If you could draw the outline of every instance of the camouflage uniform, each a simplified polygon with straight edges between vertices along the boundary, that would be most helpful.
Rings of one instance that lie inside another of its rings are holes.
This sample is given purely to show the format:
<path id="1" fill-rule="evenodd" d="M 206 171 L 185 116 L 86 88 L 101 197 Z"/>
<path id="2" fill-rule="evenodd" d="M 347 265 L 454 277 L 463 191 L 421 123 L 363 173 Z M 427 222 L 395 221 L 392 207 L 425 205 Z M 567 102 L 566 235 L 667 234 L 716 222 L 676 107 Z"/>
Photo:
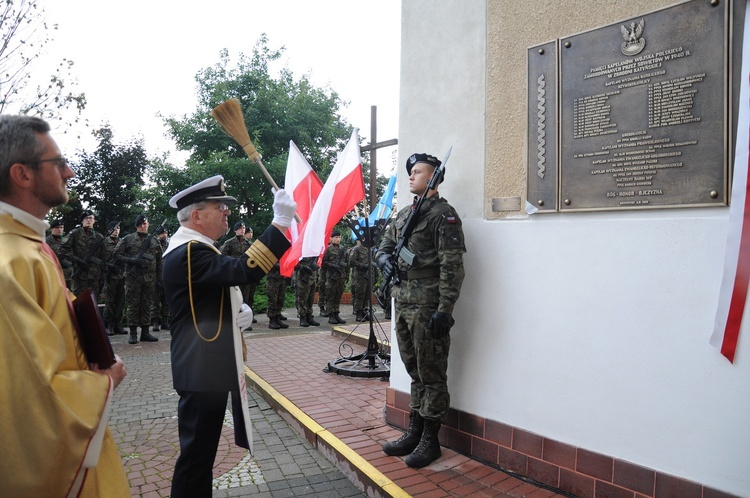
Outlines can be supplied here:
<path id="1" fill-rule="evenodd" d="M 60 250 L 66 263 L 72 267 L 71 288 L 72 293 L 77 295 L 87 288 L 91 288 L 97 300 L 99 295 L 102 283 L 102 269 L 106 254 L 103 244 L 94 250 L 95 245 L 105 237 L 92 228 L 88 229 L 79 226 L 71 231 L 62 241 Z M 92 250 L 93 252 L 87 261 L 83 261 Z"/>
<path id="2" fill-rule="evenodd" d="M 104 247 L 106 254 L 106 275 L 104 320 L 107 325 L 108 331 L 112 331 L 116 333 L 125 333 L 121 326 L 123 316 L 125 301 L 125 286 L 124 263 L 115 258 L 115 249 L 120 239 L 117 237 L 110 236 L 105 239 Z"/>
<path id="3" fill-rule="evenodd" d="M 368 249 L 359 244 L 351 249 L 349 257 L 349 265 L 352 269 L 352 278 L 351 282 L 352 300 L 353 311 L 357 320 L 363 320 L 365 308 L 369 310 L 369 297 L 371 293 L 369 269 L 370 265 Z"/>
<path id="4" fill-rule="evenodd" d="M 449 333 L 439 339 L 432 338 L 427 326 L 435 310 L 451 315 L 459 294 L 464 277 L 463 254 L 466 250 L 461 222 L 455 211 L 446 201 L 436 194 L 425 199 L 420 211 L 418 222 L 408 241 L 407 248 L 417 255 L 411 267 L 399 257 L 398 268 L 401 282 L 391 289 L 396 302 L 395 311 L 396 333 L 401 358 L 412 380 L 410 408 L 426 419 L 441 419 L 448 410 L 450 399 L 447 387 L 447 369 L 450 340 Z M 408 206 L 399 212 L 394 223 L 390 224 L 379 248 L 379 253 L 392 254 L 400 231 L 404 226 L 412 207 Z"/>
<path id="5" fill-rule="evenodd" d="M 323 260 L 323 264 L 326 268 L 326 310 L 329 314 L 338 314 L 342 295 L 348 275 L 347 256 L 347 249 L 340 244 L 339 245 L 329 244 L 324 254 Z"/>
<path id="6" fill-rule="evenodd" d="M 285 293 L 288 279 L 280 274 L 280 270 L 279 263 L 276 263 L 266 275 L 266 279 L 268 306 L 267 313 L 269 320 L 269 325 L 273 328 L 287 328 L 288 326 L 281 319 L 281 313 L 283 309 L 285 297 Z"/>
<path id="7" fill-rule="evenodd" d="M 162 278 L 160 276 L 155 283 L 155 301 L 154 299 L 151 315 L 152 317 L 153 331 L 158 331 L 161 329 L 169 329 L 169 310 L 164 289 Z M 157 236 L 156 239 L 163 255 L 169 244 L 169 238 L 161 238 Z"/>
<path id="8" fill-rule="evenodd" d="M 115 249 L 116 257 L 125 263 L 125 275 L 128 324 L 131 328 L 141 326 L 143 330 L 147 332 L 151 322 L 151 310 L 155 297 L 155 283 L 157 279 L 161 281 L 162 267 L 162 251 L 159 243 L 150 235 L 134 232 L 121 239 Z M 142 247 L 147 247 L 142 254 L 143 261 L 139 263 L 133 261 L 140 252 Z"/>
<path id="9" fill-rule="evenodd" d="M 313 305 L 315 293 L 316 279 L 318 268 L 316 257 L 307 257 L 301 259 L 295 268 L 295 293 L 297 309 L 301 324 L 306 323 L 309 325 L 316 323 L 313 317 Z"/>
<path id="10" fill-rule="evenodd" d="M 66 260 L 63 260 L 61 252 L 61 246 L 67 237 L 61 236 L 49 235 L 46 239 L 47 244 L 51 247 L 57 256 L 62 268 L 66 287 L 71 288 L 71 276 L 73 272 L 73 268 L 70 262 Z"/>
<path id="11" fill-rule="evenodd" d="M 328 316 L 328 312 L 325 310 L 327 298 L 327 290 L 326 281 L 327 265 L 322 261 L 318 274 L 318 305 L 320 309 L 320 316 Z"/>

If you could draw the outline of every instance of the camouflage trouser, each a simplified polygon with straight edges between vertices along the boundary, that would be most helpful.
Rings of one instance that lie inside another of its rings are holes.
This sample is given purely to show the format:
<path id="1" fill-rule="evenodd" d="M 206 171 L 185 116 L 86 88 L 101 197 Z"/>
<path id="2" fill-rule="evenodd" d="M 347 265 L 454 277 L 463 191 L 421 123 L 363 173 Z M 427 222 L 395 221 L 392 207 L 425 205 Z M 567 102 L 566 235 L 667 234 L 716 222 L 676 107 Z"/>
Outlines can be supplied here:
<path id="1" fill-rule="evenodd" d="M 286 278 L 276 278 L 268 279 L 267 277 L 267 290 L 268 308 L 267 313 L 268 317 L 280 315 L 283 309 L 286 287 Z"/>
<path id="2" fill-rule="evenodd" d="M 163 323 L 168 322 L 169 316 L 169 309 L 167 304 L 166 295 L 164 291 L 163 285 L 159 280 L 159 283 L 155 284 L 155 297 L 152 308 L 151 315 L 154 323 Z"/>
<path id="3" fill-rule="evenodd" d="M 241 286 L 241 291 L 243 295 L 243 301 L 247 304 L 252 308 L 254 308 L 254 298 L 257 285 L 257 281 L 256 283 L 249 284 Z"/>
<path id="4" fill-rule="evenodd" d="M 436 307 L 397 303 L 395 317 L 396 334 L 400 355 L 411 381 L 411 393 L 410 409 L 418 411 L 423 418 L 440 419 L 445 415 L 450 405 L 450 398 L 447 387 L 447 370 L 450 345 L 450 334 L 440 339 L 431 338 L 427 325 Z"/>
<path id="5" fill-rule="evenodd" d="M 72 285 L 71 292 L 76 296 L 83 292 L 85 289 L 90 288 L 94 295 L 96 301 L 98 302 L 100 288 L 99 287 L 99 279 L 81 279 L 77 278 L 72 280 Z"/>
<path id="6" fill-rule="evenodd" d="M 295 282 L 295 290 L 297 310 L 300 317 L 305 317 L 313 313 L 312 305 L 313 306 L 315 290 L 315 278 L 311 276 L 306 278 L 297 278 Z"/>
<path id="7" fill-rule="evenodd" d="M 106 323 L 115 323 L 119 324 L 122 320 L 125 302 L 125 284 L 124 279 L 120 278 L 121 279 L 108 279 L 106 284 L 105 301 L 104 319 Z"/>
<path id="8" fill-rule="evenodd" d="M 369 278 L 367 274 L 359 275 L 355 273 L 352 278 L 351 286 L 352 294 L 352 304 L 354 313 L 365 309 L 369 309 L 369 297 L 371 293 L 369 283 Z"/>
<path id="9" fill-rule="evenodd" d="M 345 284 L 345 279 L 343 275 L 335 277 L 329 272 L 326 283 L 326 302 L 325 309 L 330 312 L 338 313 L 341 300 Z"/>
<path id="10" fill-rule="evenodd" d="M 326 276 L 326 272 L 321 270 L 319 275 L 318 290 L 318 304 L 320 308 L 325 308 L 327 299 Z"/>
<path id="11" fill-rule="evenodd" d="M 151 325 L 151 310 L 155 297 L 155 288 L 154 281 L 146 281 L 141 277 L 127 277 L 126 279 L 127 321 L 129 326 L 142 326 L 147 327 Z"/>

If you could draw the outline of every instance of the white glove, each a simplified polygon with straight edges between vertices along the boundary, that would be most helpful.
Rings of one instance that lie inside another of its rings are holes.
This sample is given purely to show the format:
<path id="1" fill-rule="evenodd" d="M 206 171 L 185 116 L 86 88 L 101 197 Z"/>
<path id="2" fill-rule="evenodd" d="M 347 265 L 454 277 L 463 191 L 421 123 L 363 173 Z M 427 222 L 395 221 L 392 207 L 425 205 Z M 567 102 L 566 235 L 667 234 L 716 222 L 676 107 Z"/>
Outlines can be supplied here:
<path id="1" fill-rule="evenodd" d="M 254 315 L 252 310 L 246 303 L 242 303 L 240 311 L 237 316 L 236 323 L 240 330 L 241 331 L 250 327 L 251 327 Z"/>
<path id="2" fill-rule="evenodd" d="M 286 228 L 290 227 L 295 214 L 297 205 L 290 194 L 283 189 L 279 189 L 274 194 L 274 200 L 273 207 L 274 217 L 271 223 Z"/>

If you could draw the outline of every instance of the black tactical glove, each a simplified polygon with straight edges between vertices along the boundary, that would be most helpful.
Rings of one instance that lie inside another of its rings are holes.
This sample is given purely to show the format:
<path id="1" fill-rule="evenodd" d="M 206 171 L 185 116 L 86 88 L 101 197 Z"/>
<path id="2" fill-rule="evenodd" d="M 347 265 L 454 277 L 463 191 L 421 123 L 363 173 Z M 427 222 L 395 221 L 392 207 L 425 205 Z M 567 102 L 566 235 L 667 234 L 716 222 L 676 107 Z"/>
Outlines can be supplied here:
<path id="1" fill-rule="evenodd" d="M 442 338 L 448 334 L 455 321 L 450 314 L 444 313 L 436 310 L 432 315 L 428 324 L 428 328 L 431 332 L 431 336 L 436 339 Z"/>
<path id="2" fill-rule="evenodd" d="M 379 253 L 376 258 L 376 262 L 383 275 L 383 281 L 386 282 L 390 281 L 390 280 L 393 275 L 393 266 L 390 260 L 390 255 L 386 253 Z"/>
<path id="3" fill-rule="evenodd" d="M 144 258 L 140 257 L 133 257 L 131 258 L 127 258 L 126 261 L 130 264 L 136 266 L 140 268 L 143 268 L 147 266 L 147 262 Z"/>

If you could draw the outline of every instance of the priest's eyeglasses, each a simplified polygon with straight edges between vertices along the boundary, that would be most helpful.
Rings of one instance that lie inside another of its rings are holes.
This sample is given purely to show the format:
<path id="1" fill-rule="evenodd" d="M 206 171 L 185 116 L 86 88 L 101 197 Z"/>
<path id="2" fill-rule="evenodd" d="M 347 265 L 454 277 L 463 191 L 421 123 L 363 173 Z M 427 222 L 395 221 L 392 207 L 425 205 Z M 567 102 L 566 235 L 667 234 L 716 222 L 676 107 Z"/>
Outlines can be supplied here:
<path id="1" fill-rule="evenodd" d="M 51 162 L 62 172 L 64 172 L 66 168 L 70 166 L 68 161 L 65 157 L 59 156 L 61 157 L 40 160 L 23 162 L 23 164 L 26 164 L 35 168 L 40 164 L 47 162 Z"/>

